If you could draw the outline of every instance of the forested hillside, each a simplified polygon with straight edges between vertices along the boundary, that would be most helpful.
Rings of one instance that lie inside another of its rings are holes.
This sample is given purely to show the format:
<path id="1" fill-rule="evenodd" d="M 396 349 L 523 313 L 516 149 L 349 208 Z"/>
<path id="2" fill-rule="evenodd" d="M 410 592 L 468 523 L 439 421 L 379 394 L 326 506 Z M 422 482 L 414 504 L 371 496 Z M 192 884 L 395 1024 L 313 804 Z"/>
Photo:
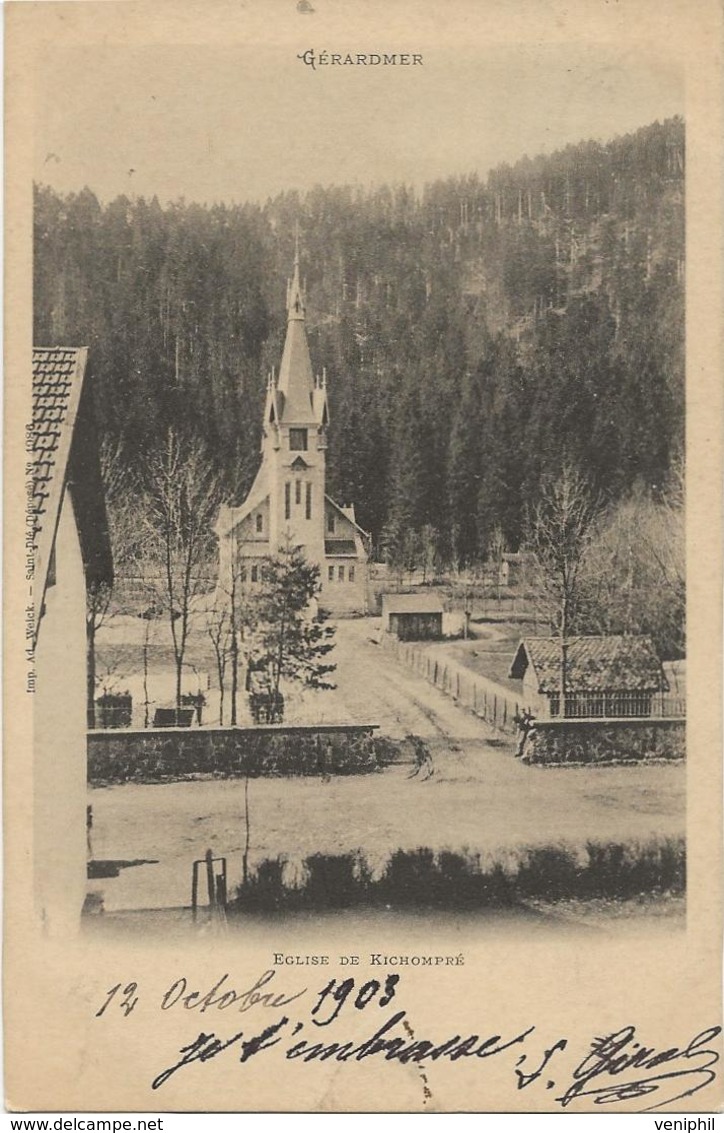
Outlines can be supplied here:
<path id="1" fill-rule="evenodd" d="M 285 322 L 285 281 L 292 264 L 295 223 L 299 221 L 307 286 L 309 338 L 314 365 L 328 370 L 332 416 L 329 456 L 330 490 L 341 502 L 355 501 L 360 522 L 381 542 L 432 525 L 443 550 L 465 560 L 483 554 L 495 526 L 517 547 L 526 505 L 534 502 L 542 476 L 569 458 L 615 499 L 638 486 L 656 494 L 683 446 L 684 368 L 684 124 L 676 118 L 602 145 L 590 141 L 478 176 L 436 182 L 417 195 L 405 187 L 317 188 L 305 195 L 286 193 L 262 205 L 200 205 L 120 197 L 102 207 L 89 189 L 67 198 L 39 185 L 35 205 L 35 342 L 91 346 L 98 417 L 104 435 L 121 442 L 128 467 L 156 445 L 169 425 L 202 436 L 232 495 L 241 496 L 255 471 L 266 370 L 279 362 Z"/>

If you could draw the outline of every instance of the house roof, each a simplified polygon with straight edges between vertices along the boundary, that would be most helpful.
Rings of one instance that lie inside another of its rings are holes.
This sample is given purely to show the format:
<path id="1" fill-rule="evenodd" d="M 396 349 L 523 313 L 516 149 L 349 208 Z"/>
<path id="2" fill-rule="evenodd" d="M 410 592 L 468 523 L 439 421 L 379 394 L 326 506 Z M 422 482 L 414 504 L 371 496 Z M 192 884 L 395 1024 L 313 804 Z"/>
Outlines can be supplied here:
<path id="1" fill-rule="evenodd" d="M 566 661 L 566 691 L 571 693 L 593 691 L 655 691 L 668 689 L 668 684 L 651 639 L 645 636 L 592 636 L 567 638 Z M 560 692 L 561 680 L 561 641 L 558 637 L 538 638 L 531 637 L 520 641 L 509 672 L 511 678 L 522 679 L 529 665 L 533 667 L 539 691 L 547 694 Z"/>
<path id="2" fill-rule="evenodd" d="M 443 613 L 443 606 L 441 600 L 437 594 L 416 594 L 383 594 L 382 598 L 383 606 L 383 614 L 400 614 Z"/>
<path id="3" fill-rule="evenodd" d="M 87 583 L 112 582 L 113 570 L 104 495 L 91 404 L 86 376 L 88 350 L 84 347 L 35 347 L 32 358 L 32 444 L 33 470 L 30 505 L 33 517 L 33 538 L 35 554 L 35 576 L 40 596 L 38 626 L 40 620 L 64 491 L 68 487 L 72 497 Z"/>

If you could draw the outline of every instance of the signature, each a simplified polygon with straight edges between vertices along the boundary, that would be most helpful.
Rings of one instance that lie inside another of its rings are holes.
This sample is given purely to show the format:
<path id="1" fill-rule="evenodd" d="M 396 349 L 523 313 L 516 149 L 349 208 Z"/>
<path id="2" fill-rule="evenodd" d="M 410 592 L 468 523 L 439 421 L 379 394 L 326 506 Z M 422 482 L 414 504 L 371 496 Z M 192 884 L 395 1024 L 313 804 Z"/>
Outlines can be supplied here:
<path id="1" fill-rule="evenodd" d="M 405 1009 L 386 1010 L 397 998 L 401 977 L 394 973 L 360 982 L 354 978 L 332 979 L 317 992 L 308 1017 L 295 1020 L 285 1013 L 256 1033 L 254 1025 L 227 1038 L 204 1030 L 178 1050 L 174 1060 L 152 1080 L 154 1091 L 164 1085 L 172 1076 L 194 1064 L 207 1062 L 229 1051 L 240 1065 L 274 1047 L 278 1056 L 299 1062 L 360 1062 L 374 1057 L 419 1067 L 439 1062 L 479 1059 L 518 1054 L 513 1066 L 518 1091 L 536 1085 L 551 1092 L 566 1082 L 562 1093 L 550 1095 L 562 1109 L 582 1104 L 593 1109 L 642 1102 L 633 1108 L 645 1113 L 693 1096 L 716 1079 L 721 1026 L 711 1026 L 666 1049 L 643 1044 L 634 1025 L 628 1024 L 611 1033 L 591 1040 L 587 1051 L 570 1072 L 566 1067 L 578 1057 L 569 1038 L 559 1037 L 541 1052 L 539 1027 L 531 1025 L 504 1037 L 481 1028 L 475 1033 L 422 1038 L 411 1026 Z M 246 1012 L 251 1006 L 282 1007 L 299 998 L 304 992 L 288 995 L 267 990 L 275 972 L 272 968 L 244 992 L 226 987 L 226 974 L 205 993 L 189 989 L 183 977 L 170 987 L 161 1003 L 164 1010 L 177 1006 L 203 1014 L 208 1008 Z M 338 1033 L 341 1025 L 358 1011 L 374 1023 L 362 1041 L 347 1039 Z M 123 989 L 125 997 L 118 1005 L 127 1013 L 134 1008 L 128 1002 L 138 987 L 135 983 Z M 112 1000 L 118 988 L 108 993 Z"/>
<path id="2" fill-rule="evenodd" d="M 642 1045 L 636 1038 L 636 1027 L 628 1025 L 613 1033 L 593 1040 L 590 1050 L 574 1070 L 572 1083 L 557 1100 L 563 1108 L 585 1098 L 598 1107 L 645 1098 L 652 1102 L 642 1107 L 643 1111 L 652 1110 L 692 1096 L 716 1078 L 715 1067 L 719 1060 L 719 1053 L 709 1045 L 722 1033 L 720 1025 L 705 1029 L 683 1044 L 660 1050 Z"/>

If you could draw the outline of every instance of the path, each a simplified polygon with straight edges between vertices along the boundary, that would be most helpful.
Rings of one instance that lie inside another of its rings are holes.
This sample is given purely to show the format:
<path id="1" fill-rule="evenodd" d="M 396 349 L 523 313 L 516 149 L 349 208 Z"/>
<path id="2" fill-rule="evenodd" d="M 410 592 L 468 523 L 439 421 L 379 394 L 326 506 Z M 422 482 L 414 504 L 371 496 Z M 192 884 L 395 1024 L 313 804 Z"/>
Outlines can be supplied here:
<path id="1" fill-rule="evenodd" d="M 320 693 L 315 699 L 326 720 L 348 720 L 378 723 L 383 734 L 399 739 L 413 732 L 430 740 L 494 742 L 493 747 L 499 746 L 500 738 L 494 730 L 445 695 L 374 641 L 379 634 L 379 619 L 358 619 L 338 622 L 336 629 L 336 646 L 333 656 L 337 669 L 334 678 L 338 688 L 333 692 Z M 512 741 L 507 741 L 512 752 Z"/>

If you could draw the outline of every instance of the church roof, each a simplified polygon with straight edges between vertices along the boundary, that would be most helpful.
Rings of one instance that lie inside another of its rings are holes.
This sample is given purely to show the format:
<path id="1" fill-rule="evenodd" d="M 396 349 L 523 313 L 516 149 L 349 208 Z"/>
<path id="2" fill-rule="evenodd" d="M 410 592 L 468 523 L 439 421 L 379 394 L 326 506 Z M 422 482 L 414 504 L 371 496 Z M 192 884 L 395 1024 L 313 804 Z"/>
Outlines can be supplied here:
<path id="1" fill-rule="evenodd" d="M 277 385 L 278 392 L 283 395 L 281 410 L 281 420 L 287 424 L 316 424 L 320 421 L 318 407 L 315 403 L 315 385 L 305 326 L 305 304 L 300 279 L 299 250 L 297 241 L 294 264 L 294 275 L 288 289 L 287 305 L 288 319 L 287 330 Z"/>
<path id="2" fill-rule="evenodd" d="M 307 424 L 312 425 L 318 421 L 314 406 L 314 380 L 304 322 L 297 319 L 289 319 L 286 338 L 280 368 L 277 389 L 283 396 L 281 411 L 281 422 L 303 425 Z"/>
<path id="3" fill-rule="evenodd" d="M 227 535 L 233 530 L 255 509 L 269 497 L 269 486 L 266 463 L 262 461 L 254 481 L 242 505 L 236 506 L 221 505 L 215 531 L 220 538 Z"/>
<path id="4" fill-rule="evenodd" d="M 334 507 L 340 515 L 354 527 L 364 539 L 370 540 L 370 533 L 364 530 L 356 521 L 354 511 L 354 507 L 350 505 L 346 507 L 339 504 L 325 493 L 325 501 Z"/>

